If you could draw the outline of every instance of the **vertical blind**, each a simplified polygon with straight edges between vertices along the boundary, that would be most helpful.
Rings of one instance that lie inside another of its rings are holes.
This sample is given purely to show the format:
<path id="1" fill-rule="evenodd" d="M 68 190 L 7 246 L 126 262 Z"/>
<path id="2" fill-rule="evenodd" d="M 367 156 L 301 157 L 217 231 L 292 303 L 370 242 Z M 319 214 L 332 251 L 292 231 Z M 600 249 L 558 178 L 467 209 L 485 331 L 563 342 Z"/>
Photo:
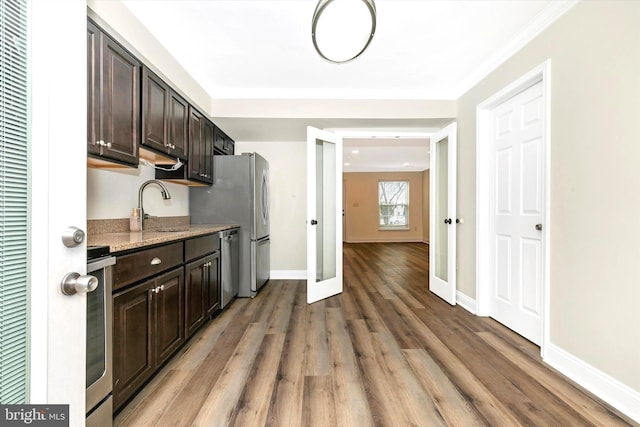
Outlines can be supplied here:
<path id="1" fill-rule="evenodd" d="M 27 180 L 28 175 L 27 162 L 27 13 L 26 0 L 0 0 L 0 403 L 5 404 L 25 403 L 27 395 Z"/>

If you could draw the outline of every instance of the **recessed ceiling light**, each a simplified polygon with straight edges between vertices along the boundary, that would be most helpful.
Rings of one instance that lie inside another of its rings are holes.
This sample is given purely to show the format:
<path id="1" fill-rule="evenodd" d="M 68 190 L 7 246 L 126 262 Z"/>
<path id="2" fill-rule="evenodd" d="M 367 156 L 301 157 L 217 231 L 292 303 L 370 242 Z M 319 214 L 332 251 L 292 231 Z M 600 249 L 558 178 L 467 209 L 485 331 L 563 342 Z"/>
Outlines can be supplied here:
<path id="1" fill-rule="evenodd" d="M 352 150 L 351 153 L 354 154 L 358 154 L 359 152 L 359 150 L 355 149 L 356 150 Z"/>
<path id="2" fill-rule="evenodd" d="M 350 163 L 349 162 L 345 162 L 344 165 L 345 166 L 350 166 Z"/>
<path id="3" fill-rule="evenodd" d="M 404 167 L 409 167 L 410 165 L 410 163 L 406 162 L 404 163 L 403 164 Z"/>

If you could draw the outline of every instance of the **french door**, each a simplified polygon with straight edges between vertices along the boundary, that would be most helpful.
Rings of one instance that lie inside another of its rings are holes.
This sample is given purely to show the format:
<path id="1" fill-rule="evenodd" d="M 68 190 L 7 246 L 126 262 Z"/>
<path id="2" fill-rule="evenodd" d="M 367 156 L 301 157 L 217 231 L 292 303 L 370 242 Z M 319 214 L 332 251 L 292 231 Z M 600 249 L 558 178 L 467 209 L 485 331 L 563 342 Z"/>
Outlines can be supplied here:
<path id="1" fill-rule="evenodd" d="M 308 126 L 307 131 L 307 302 L 311 303 L 324 299 L 342 292 L 343 286 L 342 261 L 342 139 L 339 135 Z"/>
<path id="2" fill-rule="evenodd" d="M 430 220 L 429 265 L 429 290 L 452 305 L 456 305 L 456 228 L 458 221 L 456 214 L 456 143 L 457 127 L 456 123 L 452 123 L 435 134 L 430 140 L 430 207 L 431 211 Z"/>

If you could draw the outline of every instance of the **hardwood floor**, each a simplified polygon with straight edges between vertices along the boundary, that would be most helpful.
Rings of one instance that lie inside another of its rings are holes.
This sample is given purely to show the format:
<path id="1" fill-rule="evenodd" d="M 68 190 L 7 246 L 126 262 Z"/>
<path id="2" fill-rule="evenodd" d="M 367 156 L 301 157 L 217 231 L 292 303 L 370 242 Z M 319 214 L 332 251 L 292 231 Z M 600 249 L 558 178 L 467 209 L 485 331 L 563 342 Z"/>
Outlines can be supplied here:
<path id="1" fill-rule="evenodd" d="M 428 292 L 428 246 L 423 244 L 346 244 L 344 248 L 344 293 L 308 306 L 304 281 L 272 281 L 253 299 L 236 299 L 227 311 L 203 328 L 117 416 L 115 426 L 368 426 L 624 426 L 636 424 L 541 363 L 539 348 L 492 320 L 476 317 L 459 307 L 453 307 Z"/>

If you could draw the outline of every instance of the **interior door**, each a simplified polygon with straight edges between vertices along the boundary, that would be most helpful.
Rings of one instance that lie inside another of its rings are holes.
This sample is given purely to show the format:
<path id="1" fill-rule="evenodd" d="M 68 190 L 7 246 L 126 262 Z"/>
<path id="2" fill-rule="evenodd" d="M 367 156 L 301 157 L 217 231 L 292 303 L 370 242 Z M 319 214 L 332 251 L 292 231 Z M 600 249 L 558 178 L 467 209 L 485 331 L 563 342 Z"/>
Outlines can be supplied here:
<path id="1" fill-rule="evenodd" d="M 543 120 L 542 83 L 538 83 L 498 106 L 492 111 L 494 175 L 495 182 L 493 199 L 494 225 L 492 244 L 493 261 L 493 288 L 490 316 L 537 344 L 541 344 L 542 334 L 543 256 L 542 228 L 544 209 L 543 160 Z"/>
<path id="2" fill-rule="evenodd" d="M 29 18 L 29 75 L 31 92 L 29 136 L 30 204 L 29 302 L 30 376 L 29 402 L 35 404 L 69 404 L 69 425 L 85 425 L 85 407 L 86 297 L 84 293 L 67 296 L 62 293 L 60 283 L 63 276 L 69 272 L 86 273 L 86 243 L 73 247 L 64 247 L 61 237 L 66 227 L 75 226 L 84 230 L 86 225 L 86 163 L 87 73 L 86 2 L 72 2 L 61 0 L 44 1 L 28 2 Z M 62 49 L 73 53 L 60 62 L 60 54 Z"/>
<path id="3" fill-rule="evenodd" d="M 341 293 L 343 288 L 342 261 L 342 138 L 336 134 L 308 126 L 307 131 L 307 302 L 311 303 Z"/>
<path id="4" fill-rule="evenodd" d="M 456 214 L 456 144 L 457 124 L 453 123 L 439 131 L 430 140 L 430 203 L 431 209 L 430 224 L 429 271 L 429 290 L 451 304 L 456 305 L 456 228 L 458 221 Z"/>

